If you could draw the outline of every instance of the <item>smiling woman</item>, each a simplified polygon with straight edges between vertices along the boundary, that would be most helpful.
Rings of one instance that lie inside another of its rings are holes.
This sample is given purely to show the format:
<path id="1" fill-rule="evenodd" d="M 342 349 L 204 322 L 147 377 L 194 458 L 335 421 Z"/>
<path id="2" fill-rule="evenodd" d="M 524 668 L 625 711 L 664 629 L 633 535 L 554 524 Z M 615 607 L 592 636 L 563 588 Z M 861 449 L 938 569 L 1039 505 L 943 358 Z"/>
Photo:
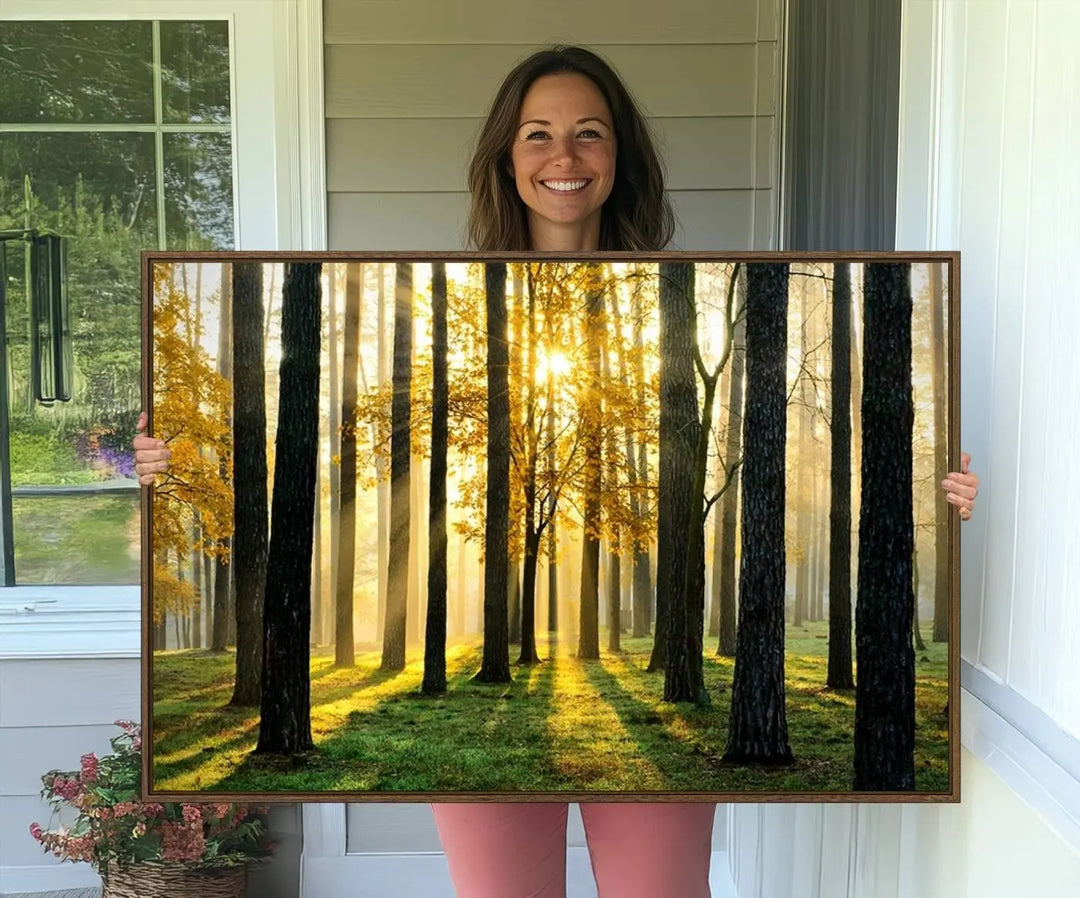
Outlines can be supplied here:
<path id="1" fill-rule="evenodd" d="M 663 172 L 647 122 L 616 72 L 597 55 L 581 47 L 557 47 L 532 54 L 510 72 L 494 99 L 469 168 L 468 183 L 471 199 L 467 233 L 472 247 L 481 250 L 593 251 L 598 250 L 658 250 L 666 247 L 674 234 L 674 215 L 664 191 Z"/>

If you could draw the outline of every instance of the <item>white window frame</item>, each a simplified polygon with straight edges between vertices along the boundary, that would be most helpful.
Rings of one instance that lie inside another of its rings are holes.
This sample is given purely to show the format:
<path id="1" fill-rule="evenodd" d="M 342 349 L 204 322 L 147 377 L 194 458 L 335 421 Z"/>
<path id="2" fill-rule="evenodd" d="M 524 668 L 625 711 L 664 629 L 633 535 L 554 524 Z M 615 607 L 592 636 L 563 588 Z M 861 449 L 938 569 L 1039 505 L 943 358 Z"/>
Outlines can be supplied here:
<path id="1" fill-rule="evenodd" d="M 6 20 L 187 20 L 224 19 L 230 22 L 230 52 L 235 248 L 243 250 L 321 250 L 326 248 L 326 204 L 324 136 L 322 9 L 319 0 L 5 0 L 0 7 L 0 23 Z M 140 586 L 117 586 L 106 589 L 57 585 L 26 585 L 0 590 L 0 658 L 138 657 L 140 650 Z"/>

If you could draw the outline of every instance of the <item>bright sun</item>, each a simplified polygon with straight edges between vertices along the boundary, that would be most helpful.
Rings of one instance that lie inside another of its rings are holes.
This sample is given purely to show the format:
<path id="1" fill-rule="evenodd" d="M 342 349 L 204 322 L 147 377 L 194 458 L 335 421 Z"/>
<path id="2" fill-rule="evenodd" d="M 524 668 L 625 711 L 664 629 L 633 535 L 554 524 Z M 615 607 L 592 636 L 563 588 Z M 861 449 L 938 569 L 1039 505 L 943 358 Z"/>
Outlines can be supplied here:
<path id="1" fill-rule="evenodd" d="M 556 378 L 570 373 L 572 365 L 568 357 L 563 353 L 557 350 L 549 354 L 542 350 L 537 365 L 537 380 L 541 382 L 546 380 L 549 373 Z"/>

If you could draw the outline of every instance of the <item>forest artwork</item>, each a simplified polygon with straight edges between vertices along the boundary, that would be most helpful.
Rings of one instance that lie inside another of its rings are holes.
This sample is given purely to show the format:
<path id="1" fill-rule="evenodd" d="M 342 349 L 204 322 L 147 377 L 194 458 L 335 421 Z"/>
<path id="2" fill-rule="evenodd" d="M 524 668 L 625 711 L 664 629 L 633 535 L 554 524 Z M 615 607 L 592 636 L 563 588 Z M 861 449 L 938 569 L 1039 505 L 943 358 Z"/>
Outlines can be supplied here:
<path id="1" fill-rule="evenodd" d="M 958 254 L 595 254 L 556 259 L 519 254 L 147 253 L 144 257 L 146 392 L 153 433 L 169 442 L 172 466 L 144 497 L 144 716 L 147 794 L 165 799 L 258 793 L 268 800 L 565 799 L 951 801 L 959 799 L 958 518 L 937 487 L 957 457 Z"/>

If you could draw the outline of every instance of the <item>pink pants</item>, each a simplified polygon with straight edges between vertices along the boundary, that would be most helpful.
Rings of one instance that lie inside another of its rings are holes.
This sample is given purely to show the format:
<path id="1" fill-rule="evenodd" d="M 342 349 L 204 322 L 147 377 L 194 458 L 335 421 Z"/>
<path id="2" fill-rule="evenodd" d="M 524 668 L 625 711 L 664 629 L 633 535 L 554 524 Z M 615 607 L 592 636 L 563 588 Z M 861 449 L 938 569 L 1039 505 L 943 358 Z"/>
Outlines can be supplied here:
<path id="1" fill-rule="evenodd" d="M 562 803 L 443 803 L 431 805 L 458 898 L 564 898 L 566 891 L 566 835 L 568 804 Z M 593 870 L 600 898 L 710 898 L 708 883 L 715 804 L 659 803 L 597 803 L 580 805 Z"/>

